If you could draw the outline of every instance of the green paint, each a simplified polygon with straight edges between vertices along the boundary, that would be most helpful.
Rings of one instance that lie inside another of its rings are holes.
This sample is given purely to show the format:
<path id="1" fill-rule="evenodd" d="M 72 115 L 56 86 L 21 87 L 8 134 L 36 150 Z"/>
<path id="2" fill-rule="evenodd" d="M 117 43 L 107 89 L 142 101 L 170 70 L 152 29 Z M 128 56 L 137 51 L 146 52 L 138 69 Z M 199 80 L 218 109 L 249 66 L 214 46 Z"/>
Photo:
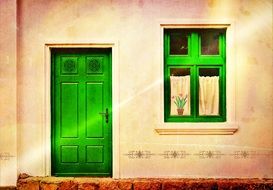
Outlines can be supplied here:
<path id="1" fill-rule="evenodd" d="M 165 122 L 222 122 L 226 121 L 226 47 L 225 30 L 221 29 L 221 33 L 219 36 L 219 55 L 201 55 L 201 41 L 200 32 L 201 30 L 205 31 L 207 29 L 180 29 L 185 30 L 189 33 L 188 38 L 188 55 L 170 55 L 170 36 L 174 31 L 174 29 L 165 29 L 164 32 L 164 118 Z M 191 114 L 187 116 L 171 116 L 170 113 L 170 70 L 173 68 L 185 68 L 190 69 L 191 110 Z M 219 115 L 215 116 L 201 116 L 197 113 L 199 113 L 199 84 L 199 68 L 215 68 L 219 69 Z M 175 29 L 176 32 L 179 32 L 179 29 Z"/>
<path id="2" fill-rule="evenodd" d="M 111 75 L 111 49 L 53 49 L 52 52 L 51 87 L 52 91 L 51 96 L 52 112 L 51 116 L 52 124 L 52 175 L 59 176 L 112 176 L 112 92 Z M 107 123 L 105 116 L 101 114 L 107 110 L 109 110 L 109 119 Z"/>

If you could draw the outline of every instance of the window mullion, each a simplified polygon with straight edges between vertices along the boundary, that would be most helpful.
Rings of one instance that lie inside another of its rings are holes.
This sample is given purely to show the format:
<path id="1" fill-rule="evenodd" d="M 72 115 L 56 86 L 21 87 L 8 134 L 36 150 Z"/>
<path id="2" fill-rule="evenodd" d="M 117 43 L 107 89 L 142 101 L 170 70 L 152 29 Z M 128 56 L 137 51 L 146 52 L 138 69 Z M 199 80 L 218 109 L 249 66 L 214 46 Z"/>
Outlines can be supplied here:
<path id="1" fill-rule="evenodd" d="M 192 32 L 191 35 L 191 55 L 193 59 L 194 60 L 192 60 L 195 64 L 197 60 L 199 55 L 199 46 L 198 48 L 199 44 L 198 33 L 194 32 Z"/>
<path id="2" fill-rule="evenodd" d="M 192 85 L 191 90 L 192 106 L 193 107 L 191 107 L 193 111 L 192 114 L 193 112 L 193 117 L 196 118 L 197 116 L 197 105 L 198 107 L 197 100 L 197 76 L 196 78 L 197 74 L 197 67 L 195 64 L 193 67 L 192 65 L 192 69 L 191 82 L 192 82 L 191 87 Z"/>
<path id="3" fill-rule="evenodd" d="M 197 89 L 198 86 L 197 81 L 198 83 L 197 76 L 197 66 L 199 53 L 199 42 L 198 33 L 194 32 L 191 33 L 192 37 L 191 49 L 192 55 L 192 63 L 194 64 L 193 68 L 193 72 L 191 78 L 192 76 L 192 86 L 191 90 L 192 92 L 193 116 L 196 119 L 198 111 L 198 102 L 197 104 L 198 99 L 197 94 L 198 90 Z"/>

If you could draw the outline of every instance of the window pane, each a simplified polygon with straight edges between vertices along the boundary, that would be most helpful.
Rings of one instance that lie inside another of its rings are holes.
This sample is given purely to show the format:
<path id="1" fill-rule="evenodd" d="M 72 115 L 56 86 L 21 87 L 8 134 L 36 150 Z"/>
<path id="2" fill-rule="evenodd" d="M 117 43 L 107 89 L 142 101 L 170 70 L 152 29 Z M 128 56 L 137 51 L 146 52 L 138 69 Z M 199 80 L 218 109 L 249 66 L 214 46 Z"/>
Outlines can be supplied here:
<path id="1" fill-rule="evenodd" d="M 185 68 L 172 68 L 170 73 L 170 83 L 171 91 L 170 95 L 171 95 L 170 99 L 171 103 L 170 104 L 171 108 L 170 111 L 170 115 L 177 116 L 190 115 L 190 70 L 189 68 L 183 69 Z"/>
<path id="2" fill-rule="evenodd" d="M 186 33 L 180 32 L 170 33 L 170 54 L 173 55 L 187 55 L 188 53 L 188 38 Z"/>
<path id="3" fill-rule="evenodd" d="M 199 71 L 199 115 L 219 115 L 219 69 L 217 68 L 200 68 Z"/>
<path id="4" fill-rule="evenodd" d="M 204 55 L 218 55 L 219 53 L 219 39 L 220 31 L 218 30 L 200 30 L 201 42 L 201 54 Z"/>
<path id="5" fill-rule="evenodd" d="M 219 68 L 200 68 L 199 71 L 199 75 L 202 76 L 219 76 Z"/>

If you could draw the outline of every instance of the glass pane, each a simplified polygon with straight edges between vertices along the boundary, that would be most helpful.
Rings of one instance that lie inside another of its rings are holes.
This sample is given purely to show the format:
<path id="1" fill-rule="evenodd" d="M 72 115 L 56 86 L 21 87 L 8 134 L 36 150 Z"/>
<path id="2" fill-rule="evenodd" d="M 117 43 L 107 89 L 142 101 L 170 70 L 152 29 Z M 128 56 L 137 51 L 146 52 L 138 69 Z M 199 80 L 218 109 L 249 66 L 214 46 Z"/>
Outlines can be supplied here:
<path id="1" fill-rule="evenodd" d="M 180 32 L 175 32 L 170 34 L 170 54 L 173 55 L 187 55 L 188 53 L 188 38 L 186 33 Z"/>
<path id="2" fill-rule="evenodd" d="M 199 75 L 202 76 L 219 76 L 219 68 L 200 68 L 199 71 Z"/>
<path id="3" fill-rule="evenodd" d="M 218 55 L 219 53 L 219 36 L 222 31 L 223 30 L 200 30 L 201 42 L 201 54 L 204 55 Z"/>
<path id="4" fill-rule="evenodd" d="M 172 68 L 170 71 L 171 74 L 170 79 L 170 83 L 171 91 L 170 95 L 171 95 L 170 99 L 171 103 L 170 102 L 171 107 L 170 111 L 170 115 L 177 116 L 190 115 L 190 69 L 188 68 Z"/>
<path id="5" fill-rule="evenodd" d="M 200 68 L 199 71 L 199 115 L 219 115 L 219 68 Z"/>

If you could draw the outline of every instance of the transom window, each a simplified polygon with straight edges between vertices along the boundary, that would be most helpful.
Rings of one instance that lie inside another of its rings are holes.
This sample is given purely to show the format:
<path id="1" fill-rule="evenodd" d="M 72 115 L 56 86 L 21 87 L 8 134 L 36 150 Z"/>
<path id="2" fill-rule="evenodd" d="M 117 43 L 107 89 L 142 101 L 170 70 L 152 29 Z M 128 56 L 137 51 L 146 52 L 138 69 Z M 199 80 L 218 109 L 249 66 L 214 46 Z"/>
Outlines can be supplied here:
<path id="1" fill-rule="evenodd" d="M 164 118 L 165 122 L 222 122 L 226 121 L 226 42 L 226 29 L 165 29 L 164 32 Z"/>

